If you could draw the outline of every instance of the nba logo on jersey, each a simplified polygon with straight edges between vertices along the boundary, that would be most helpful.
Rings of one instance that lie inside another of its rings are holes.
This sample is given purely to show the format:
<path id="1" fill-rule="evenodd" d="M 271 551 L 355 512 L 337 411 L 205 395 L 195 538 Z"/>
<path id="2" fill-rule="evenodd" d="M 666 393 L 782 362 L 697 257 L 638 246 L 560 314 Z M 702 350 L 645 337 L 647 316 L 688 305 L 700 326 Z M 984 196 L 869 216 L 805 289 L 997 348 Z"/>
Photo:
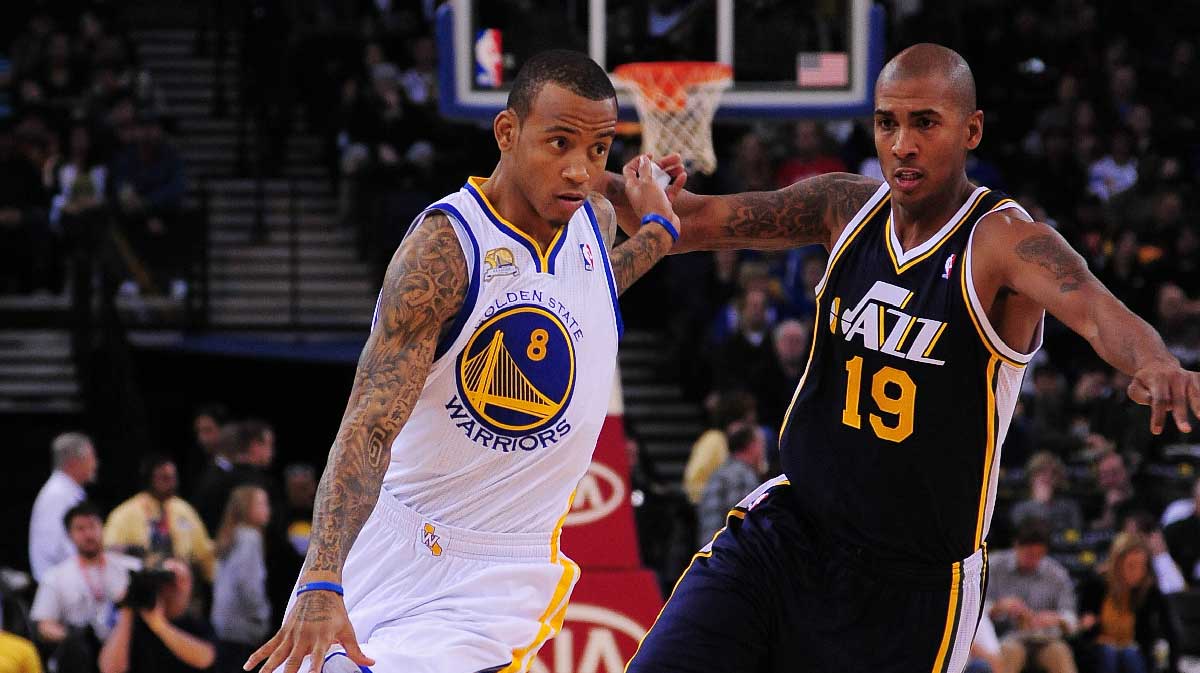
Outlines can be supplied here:
<path id="1" fill-rule="evenodd" d="M 954 264 L 956 259 L 956 254 L 951 253 L 947 259 L 944 266 L 944 271 L 941 277 L 944 279 L 949 279 Z"/>
<path id="2" fill-rule="evenodd" d="M 590 245 L 586 243 L 581 243 L 580 248 L 583 260 L 585 270 L 590 271 L 594 271 L 594 261 Z"/>
<path id="3" fill-rule="evenodd" d="M 501 32 L 496 29 L 489 28 L 478 31 L 474 47 L 474 57 L 475 65 L 474 72 L 476 85 L 480 87 L 497 88 L 501 85 L 503 76 L 503 58 Z"/>

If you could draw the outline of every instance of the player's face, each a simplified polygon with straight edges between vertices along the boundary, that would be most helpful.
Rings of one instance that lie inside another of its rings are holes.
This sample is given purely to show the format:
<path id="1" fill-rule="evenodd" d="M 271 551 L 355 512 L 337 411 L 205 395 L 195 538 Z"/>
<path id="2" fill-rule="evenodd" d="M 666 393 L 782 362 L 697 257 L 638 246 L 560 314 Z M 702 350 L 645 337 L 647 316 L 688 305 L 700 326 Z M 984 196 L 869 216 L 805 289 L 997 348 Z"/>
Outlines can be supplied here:
<path id="1" fill-rule="evenodd" d="M 883 174 L 893 192 L 893 197 L 900 205 L 909 207 L 918 206 L 931 196 L 938 194 L 965 173 L 966 152 L 977 147 L 981 139 L 983 116 L 981 111 L 967 112 L 957 103 L 949 82 L 933 77 L 921 77 L 880 82 L 876 92 L 876 108 L 874 116 L 874 139 Z"/>
<path id="2" fill-rule="evenodd" d="M 542 87 L 525 119 L 521 121 L 514 149 L 516 162 L 520 169 L 518 177 L 523 193 L 539 216 L 556 226 L 563 226 L 582 204 L 590 192 L 600 189 L 610 147 L 616 130 L 617 112 L 615 99 L 595 101 L 580 96 L 560 86 L 550 83 Z"/>

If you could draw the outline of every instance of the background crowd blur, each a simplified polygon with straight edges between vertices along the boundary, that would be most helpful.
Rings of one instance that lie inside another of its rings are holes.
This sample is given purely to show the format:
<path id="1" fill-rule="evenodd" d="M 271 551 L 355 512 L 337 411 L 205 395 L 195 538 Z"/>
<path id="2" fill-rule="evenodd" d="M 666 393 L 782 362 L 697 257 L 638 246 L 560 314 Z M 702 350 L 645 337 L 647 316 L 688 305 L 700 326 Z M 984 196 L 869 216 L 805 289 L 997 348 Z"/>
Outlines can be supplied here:
<path id="1" fill-rule="evenodd" d="M 984 142 L 967 163 L 971 180 L 1004 191 L 1065 236 L 1118 298 L 1156 327 L 1185 367 L 1200 367 L 1200 228 L 1196 216 L 1200 171 L 1200 7 L 1177 2 L 1168 17 L 1128 3 L 1076 0 L 1027 3 L 974 0 L 961 3 L 889 2 L 888 51 L 925 39 L 960 49 L 974 69 L 986 121 Z M 29 583 L 4 573 L 0 671 L 98 671 L 234 669 L 280 618 L 306 546 L 319 466 L 291 462 L 259 408 L 245 404 L 234 418 L 221 399 L 194 411 L 194 443 L 163 446 L 134 460 L 142 469 L 89 500 L 98 463 L 119 452 L 65 426 L 46 451 L 53 462 L 29 519 Z M 1149 434 L 1148 412 L 1125 399 L 1128 377 L 1095 358 L 1087 344 L 1048 316 L 1044 348 L 1031 365 L 1004 449 L 993 531 L 989 607 L 974 650 L 976 671 L 1167 671 L 1200 653 L 1197 594 L 1200 589 L 1200 444 L 1169 426 L 1160 437 Z M 0 42 L 0 295 L 56 295 L 82 267 L 100 278 L 103 293 L 186 295 L 199 224 L 183 203 L 189 171 L 172 141 L 172 104 L 141 64 L 118 3 L 81 2 L 5 7 Z M 223 20 L 240 36 L 244 110 L 256 119 L 262 150 L 246 172 L 269 175 L 279 164 L 294 124 L 321 135 L 323 163 L 338 196 L 338 226 L 353 229 L 359 254 L 380 274 L 410 217 L 426 204 L 491 166 L 495 152 L 489 128 L 439 116 L 432 2 L 253 1 L 237 7 L 212 3 L 202 30 L 218 30 Z M 814 315 L 813 286 L 824 270 L 825 250 L 815 246 L 776 253 L 697 253 L 667 259 L 621 301 L 628 323 L 665 332 L 666 356 L 688 403 L 703 408 L 709 428 L 696 438 L 680 479 L 666 479 L 632 423 L 627 427 L 643 556 L 668 589 L 692 551 L 711 537 L 726 510 L 778 466 L 775 432 L 806 363 Z M 689 189 L 711 193 L 777 189 L 821 173 L 846 170 L 880 178 L 869 118 L 715 126 L 719 170 L 689 179 Z M 613 167 L 632 156 L 638 144 L 622 138 L 613 149 Z"/>

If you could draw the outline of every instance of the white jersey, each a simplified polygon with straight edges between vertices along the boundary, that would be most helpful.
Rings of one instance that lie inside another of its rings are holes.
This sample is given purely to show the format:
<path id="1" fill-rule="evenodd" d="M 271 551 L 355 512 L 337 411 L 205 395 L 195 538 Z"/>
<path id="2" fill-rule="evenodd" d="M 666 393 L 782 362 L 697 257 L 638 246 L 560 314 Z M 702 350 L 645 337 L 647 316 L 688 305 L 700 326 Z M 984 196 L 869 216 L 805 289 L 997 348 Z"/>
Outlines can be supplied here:
<path id="1" fill-rule="evenodd" d="M 462 189 L 427 208 L 413 223 L 414 229 L 433 210 L 448 215 L 463 249 L 469 275 L 469 288 L 459 315 L 439 345 L 420 398 L 391 448 L 391 459 L 383 487 L 402 504 L 441 524 L 484 532 L 552 534 L 568 508 L 571 493 L 589 465 L 606 412 L 616 365 L 617 343 L 622 327 L 613 275 L 601 233 L 589 202 L 579 209 L 543 252 L 535 241 L 498 214 L 480 190 L 486 179 L 472 177 Z"/>

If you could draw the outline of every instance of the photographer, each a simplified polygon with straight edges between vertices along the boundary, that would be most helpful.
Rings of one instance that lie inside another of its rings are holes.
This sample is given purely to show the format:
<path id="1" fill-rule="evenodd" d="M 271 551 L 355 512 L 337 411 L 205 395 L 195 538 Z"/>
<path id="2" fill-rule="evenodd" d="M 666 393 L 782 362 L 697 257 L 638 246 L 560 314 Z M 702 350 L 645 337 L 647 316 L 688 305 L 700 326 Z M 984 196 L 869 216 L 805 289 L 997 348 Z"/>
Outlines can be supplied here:
<path id="1" fill-rule="evenodd" d="M 98 662 L 101 673 L 186 673 L 209 669 L 216 657 L 212 628 L 208 623 L 187 613 L 192 591 L 192 576 L 187 564 L 177 559 L 163 561 L 162 571 L 145 571 L 131 575 L 130 587 L 119 613 L 115 627 L 101 649 Z"/>

